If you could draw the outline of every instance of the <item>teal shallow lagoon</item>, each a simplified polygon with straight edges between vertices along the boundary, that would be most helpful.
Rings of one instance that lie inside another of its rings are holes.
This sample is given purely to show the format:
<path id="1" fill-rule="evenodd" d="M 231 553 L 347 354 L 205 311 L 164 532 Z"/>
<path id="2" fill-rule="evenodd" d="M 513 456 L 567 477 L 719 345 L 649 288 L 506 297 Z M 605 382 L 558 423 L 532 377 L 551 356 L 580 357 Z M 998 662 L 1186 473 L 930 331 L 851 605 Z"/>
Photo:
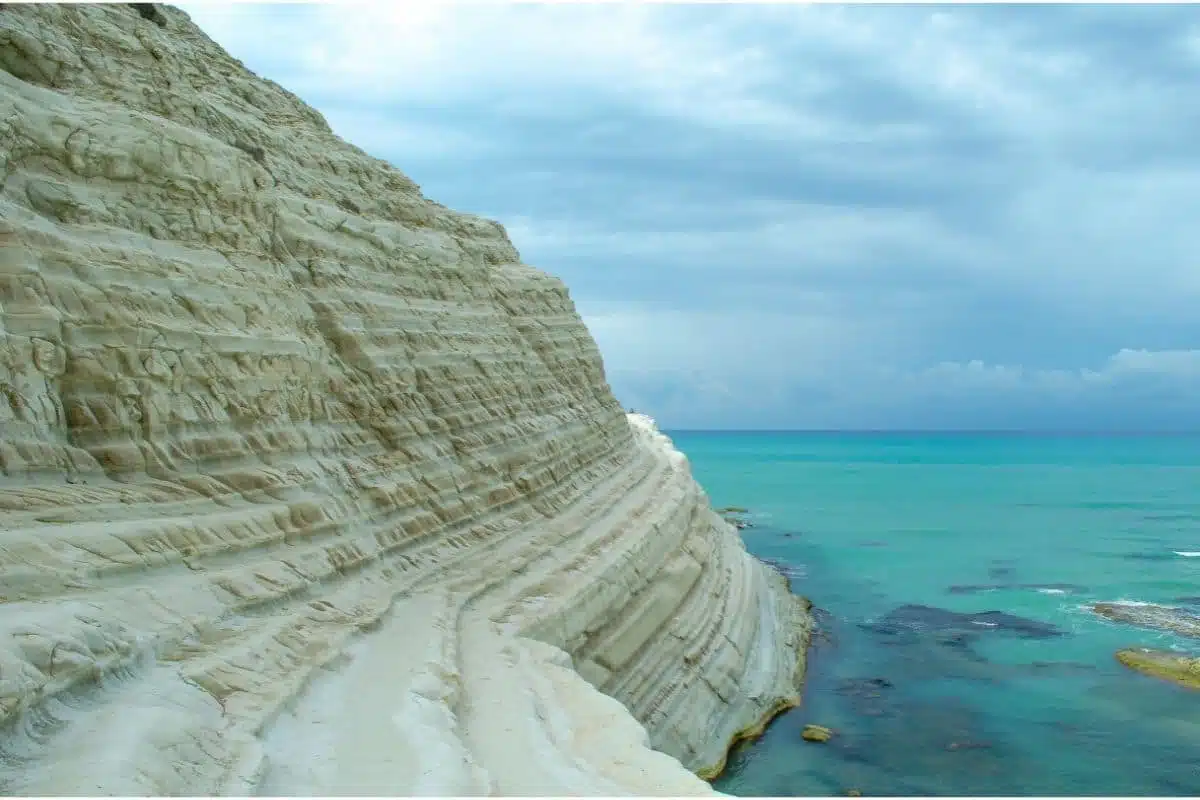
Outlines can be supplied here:
<path id="1" fill-rule="evenodd" d="M 804 705 L 780 718 L 759 741 L 736 751 L 716 788 L 739 795 L 832 795 L 858 788 L 865 795 L 1200 795 L 1200 693 L 1130 672 L 1112 658 L 1118 648 L 1141 645 L 1198 652 L 1200 641 L 1108 622 L 1088 610 L 1093 602 L 1121 600 L 1180 604 L 1200 594 L 1200 545 L 1200 436 L 1048 436 L 972 434 L 854 434 L 669 432 L 714 504 L 750 507 L 757 525 L 742 532 L 749 550 L 788 568 L 795 590 L 811 598 L 821 612 L 823 634 L 812 649 Z M 903 606 L 925 606 L 964 614 L 995 611 L 1056 628 L 1062 634 L 1034 638 L 979 619 L 919 626 L 889 624 Z M 826 745 L 804 743 L 799 730 L 808 722 L 831 726 L 839 734 Z"/>

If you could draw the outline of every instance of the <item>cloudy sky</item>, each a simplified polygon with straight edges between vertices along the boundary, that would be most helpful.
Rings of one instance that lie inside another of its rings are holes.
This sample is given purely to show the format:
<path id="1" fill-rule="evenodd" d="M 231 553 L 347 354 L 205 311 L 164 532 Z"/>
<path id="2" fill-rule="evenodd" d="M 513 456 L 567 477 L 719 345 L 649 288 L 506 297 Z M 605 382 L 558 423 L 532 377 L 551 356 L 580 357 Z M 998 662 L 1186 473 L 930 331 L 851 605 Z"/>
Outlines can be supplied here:
<path id="1" fill-rule="evenodd" d="M 438 202 L 502 221 L 527 262 L 563 277 L 602 350 L 611 384 L 623 403 L 651 413 L 667 428 L 901 428 L 1200 429 L 1200 7 L 1170 6 L 453 5 L 415 2 L 367 5 L 183 5 L 195 21 L 250 68 L 285 85 L 323 112 L 338 134 L 398 166 Z"/>

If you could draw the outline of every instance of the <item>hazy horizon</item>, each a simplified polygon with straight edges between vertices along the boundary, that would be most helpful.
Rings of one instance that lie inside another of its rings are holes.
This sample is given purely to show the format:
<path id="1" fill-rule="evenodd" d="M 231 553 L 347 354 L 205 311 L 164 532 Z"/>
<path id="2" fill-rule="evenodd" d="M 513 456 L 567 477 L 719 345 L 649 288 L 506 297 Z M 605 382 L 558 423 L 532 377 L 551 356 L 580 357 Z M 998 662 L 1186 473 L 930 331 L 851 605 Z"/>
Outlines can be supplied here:
<path id="1" fill-rule="evenodd" d="M 1127 429 L 1123 430 L 1053 429 L 935 429 L 905 429 L 897 428 L 883 429 L 849 428 L 842 429 L 800 428 L 684 428 L 659 426 L 666 433 L 767 434 L 866 435 L 904 436 L 909 435 L 988 436 L 1085 437 L 1138 436 L 1193 437 L 1200 436 L 1200 429 L 1158 430 Z"/>
<path id="2" fill-rule="evenodd" d="M 436 202 L 502 221 L 526 262 L 563 278 L 601 349 L 611 383 L 622 404 L 644 409 L 668 429 L 736 428 L 749 419 L 772 429 L 1200 430 L 1200 271 L 1194 263 L 1200 250 L 1200 141 L 1192 133 L 1200 119 L 1200 7 L 1183 5 L 530 5 L 357 5 L 182 4 L 203 28 L 256 72 L 280 83 L 322 112 L 339 135 L 403 170 Z"/>

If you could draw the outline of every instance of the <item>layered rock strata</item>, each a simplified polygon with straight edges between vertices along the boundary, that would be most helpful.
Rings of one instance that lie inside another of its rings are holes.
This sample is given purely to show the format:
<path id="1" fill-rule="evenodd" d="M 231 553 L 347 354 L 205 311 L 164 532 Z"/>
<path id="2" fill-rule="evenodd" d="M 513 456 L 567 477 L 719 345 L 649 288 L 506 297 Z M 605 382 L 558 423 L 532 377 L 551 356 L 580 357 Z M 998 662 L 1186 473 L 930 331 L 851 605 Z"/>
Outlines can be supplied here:
<path id="1" fill-rule="evenodd" d="M 275 84 L 256 78 L 171 7 L 7 4 L 0 8 L 0 774 L 4 794 L 701 794 L 730 741 L 796 700 L 809 619 L 780 576 L 747 555 L 733 529 L 713 513 L 680 454 L 646 417 L 624 414 L 609 390 L 599 355 L 561 282 L 523 264 L 501 226 L 429 202 L 406 176 L 335 137 L 321 115 Z"/>

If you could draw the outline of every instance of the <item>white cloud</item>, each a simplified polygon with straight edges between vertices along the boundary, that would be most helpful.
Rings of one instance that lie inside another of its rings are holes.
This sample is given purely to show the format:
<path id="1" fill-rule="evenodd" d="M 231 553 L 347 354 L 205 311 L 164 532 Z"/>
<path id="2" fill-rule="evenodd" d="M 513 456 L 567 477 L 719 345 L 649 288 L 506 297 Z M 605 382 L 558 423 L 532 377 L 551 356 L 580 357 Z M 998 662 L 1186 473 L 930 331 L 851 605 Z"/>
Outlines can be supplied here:
<path id="1" fill-rule="evenodd" d="M 538 92 L 603 89 L 659 107 L 696 114 L 698 104 L 717 120 L 732 114 L 758 114 L 761 121 L 780 111 L 758 106 L 744 92 L 763 66 L 762 52 L 751 46 L 730 51 L 719 33 L 705 26 L 670 25 L 670 11 L 640 4 L 595 5 L 471 4 L 451 3 L 319 4 L 306 7 L 303 14 L 281 15 L 282 29 L 264 41 L 261 27 L 245 25 L 246 18 L 257 19 L 261 9 L 238 5 L 183 4 L 183 8 L 209 33 L 235 51 L 268 50 L 283 61 L 300 92 L 336 93 L 362 100 L 455 102 L 464 98 L 519 95 L 514 89 L 536 86 Z"/>
<path id="2" fill-rule="evenodd" d="M 671 427 L 760 427 L 962 429 L 1014 428 L 1026 424 L 1063 429 L 1193 430 L 1200 426 L 1200 408 L 1190 400 L 1200 393 L 1200 350 L 1154 351 L 1123 349 L 1095 369 L 1034 369 L 973 361 L 940 363 L 909 371 L 880 363 L 840 363 L 836 369 L 814 372 L 801 369 L 774 378 L 757 372 L 745 377 L 733 376 L 721 387 L 704 371 L 662 368 L 611 373 L 610 378 L 619 397 L 637 407 L 663 416 Z"/>
<path id="3" fill-rule="evenodd" d="M 1176 24 L 1171 9 L 1144 7 L 942 7 L 615 4 L 538 6 L 497 3 L 383 3 L 288 6 L 187 4 L 194 19 L 238 57 L 319 107 L 338 133 L 411 174 L 435 200 L 500 219 L 527 261 L 564 277 L 599 343 L 618 391 L 673 424 L 727 421 L 752 411 L 772 426 L 880 426 L 938 420 L 1070 419 L 1073 412 L 1118 421 L 1142 402 L 1187 417 L 1185 398 L 1195 387 L 1200 237 L 1200 148 L 1188 134 L 1200 116 L 1195 25 Z"/>
<path id="4" fill-rule="evenodd" d="M 1098 389 L 1117 384 L 1142 381 L 1149 377 L 1163 378 L 1178 382 L 1180 389 L 1200 381 L 1200 350 L 1154 351 L 1124 348 L 1112 355 L 1097 369 L 1082 368 L 1077 370 L 1055 369 L 1029 370 L 1019 366 L 989 365 L 977 360 L 966 362 L 944 362 L 915 373 L 896 377 L 910 380 L 930 391 L 1022 391 L 1031 389 L 1042 392 L 1064 392 L 1073 393 Z"/>
<path id="5" fill-rule="evenodd" d="M 1095 373 L 1084 370 L 1083 375 L 1085 379 L 1103 382 L 1112 382 L 1123 379 L 1151 374 L 1155 374 L 1192 381 L 1200 380 L 1200 350 L 1149 351 L 1141 349 L 1123 349 L 1111 357 L 1101 371 Z"/>

